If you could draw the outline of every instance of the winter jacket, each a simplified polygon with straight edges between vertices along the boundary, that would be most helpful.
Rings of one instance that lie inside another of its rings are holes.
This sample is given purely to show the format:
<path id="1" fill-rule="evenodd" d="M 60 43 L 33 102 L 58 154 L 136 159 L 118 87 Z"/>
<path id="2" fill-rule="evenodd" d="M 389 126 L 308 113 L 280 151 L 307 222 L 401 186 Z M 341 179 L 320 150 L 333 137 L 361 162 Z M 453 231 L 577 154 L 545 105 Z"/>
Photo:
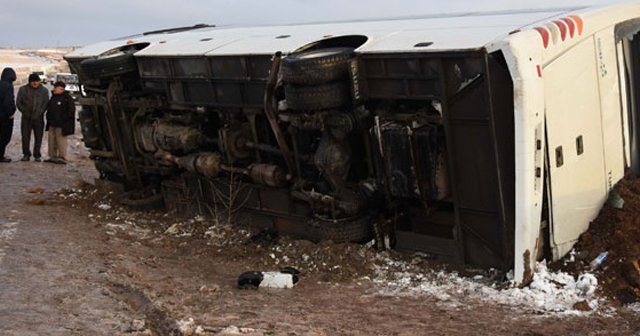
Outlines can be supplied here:
<path id="1" fill-rule="evenodd" d="M 14 115 L 16 107 L 15 107 L 13 82 L 17 79 L 15 71 L 11 68 L 4 68 L 0 77 L 0 119 L 8 119 Z"/>
<path id="2" fill-rule="evenodd" d="M 48 131 L 50 127 L 62 128 L 62 134 L 65 136 L 74 134 L 75 130 L 75 102 L 69 93 L 65 91 L 65 92 L 59 95 L 53 94 L 48 104 L 46 118 L 47 124 L 46 128 Z"/>
<path id="3" fill-rule="evenodd" d="M 18 92 L 16 100 L 16 105 L 22 114 L 22 118 L 25 118 L 33 120 L 43 120 L 44 115 L 48 105 L 49 99 L 49 92 L 44 86 L 40 86 L 36 89 L 33 88 L 28 84 L 21 87 Z"/>

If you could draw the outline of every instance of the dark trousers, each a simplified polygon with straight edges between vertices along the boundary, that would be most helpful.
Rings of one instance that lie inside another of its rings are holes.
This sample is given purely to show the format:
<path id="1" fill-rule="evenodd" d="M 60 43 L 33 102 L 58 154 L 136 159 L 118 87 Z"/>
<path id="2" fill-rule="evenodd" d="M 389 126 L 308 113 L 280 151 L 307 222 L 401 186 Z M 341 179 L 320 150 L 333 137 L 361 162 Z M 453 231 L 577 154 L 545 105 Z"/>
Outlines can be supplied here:
<path id="1" fill-rule="evenodd" d="M 14 122 L 13 119 L 4 118 L 0 118 L 0 158 L 5 156 L 5 150 L 11 139 L 13 131 L 13 126 Z"/>
<path id="2" fill-rule="evenodd" d="M 33 132 L 35 140 L 33 152 L 33 156 L 37 158 L 41 158 L 41 149 L 44 131 L 44 120 L 36 120 L 28 118 L 22 118 L 21 122 L 21 126 L 22 144 L 23 155 L 28 157 L 31 156 L 30 146 L 31 134 Z"/>

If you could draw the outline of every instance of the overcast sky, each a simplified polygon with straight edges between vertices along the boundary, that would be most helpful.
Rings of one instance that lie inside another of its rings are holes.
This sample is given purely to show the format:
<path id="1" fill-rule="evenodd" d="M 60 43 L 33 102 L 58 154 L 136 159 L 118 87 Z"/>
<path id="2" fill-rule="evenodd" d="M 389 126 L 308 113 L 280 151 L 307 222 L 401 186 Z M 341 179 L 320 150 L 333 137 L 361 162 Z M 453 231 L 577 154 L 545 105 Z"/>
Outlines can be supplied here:
<path id="1" fill-rule="evenodd" d="M 0 11 L 0 23 L 3 27 L 0 36 L 0 47 L 37 47 L 78 46 L 113 38 L 156 29 L 204 23 L 220 25 L 247 25 L 359 19 L 422 15 L 480 10 L 502 10 L 510 8 L 525 9 L 549 6 L 563 7 L 587 3 L 613 2 L 618 0 L 540 0 L 536 1 L 524 0 L 270 0 L 115 0 L 101 1 L 79 0 L 2 0 Z"/>

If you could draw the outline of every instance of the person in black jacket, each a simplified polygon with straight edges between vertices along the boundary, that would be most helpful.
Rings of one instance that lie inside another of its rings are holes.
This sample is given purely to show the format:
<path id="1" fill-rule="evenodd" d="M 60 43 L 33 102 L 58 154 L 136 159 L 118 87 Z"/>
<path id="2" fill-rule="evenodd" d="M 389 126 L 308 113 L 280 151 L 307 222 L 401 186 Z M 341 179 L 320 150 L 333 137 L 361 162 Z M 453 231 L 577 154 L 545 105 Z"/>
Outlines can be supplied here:
<path id="1" fill-rule="evenodd" d="M 46 128 L 48 132 L 48 149 L 49 159 L 44 161 L 61 164 L 65 164 L 67 159 L 67 136 L 74 134 L 75 128 L 75 103 L 72 97 L 65 89 L 65 84 L 59 81 L 54 84 L 53 94 L 50 100 L 47 108 L 46 119 L 47 123 Z"/>
<path id="2" fill-rule="evenodd" d="M 31 155 L 30 146 L 31 134 L 33 133 L 35 142 L 33 150 L 33 154 L 35 161 L 41 161 L 41 148 L 44 130 L 44 116 L 49 100 L 49 93 L 47 89 L 41 85 L 41 80 L 39 74 L 31 73 L 28 78 L 28 83 L 19 89 L 16 99 L 16 105 L 18 109 L 22 114 L 21 123 L 22 146 L 23 154 L 22 161 L 29 161 Z"/>
<path id="3" fill-rule="evenodd" d="M 17 79 L 15 71 L 11 68 L 4 68 L 0 77 L 0 162 L 5 163 L 11 162 L 11 159 L 5 157 L 6 146 L 9 144 L 13 131 L 13 120 L 16 107 L 14 99 L 14 93 L 13 82 Z"/>

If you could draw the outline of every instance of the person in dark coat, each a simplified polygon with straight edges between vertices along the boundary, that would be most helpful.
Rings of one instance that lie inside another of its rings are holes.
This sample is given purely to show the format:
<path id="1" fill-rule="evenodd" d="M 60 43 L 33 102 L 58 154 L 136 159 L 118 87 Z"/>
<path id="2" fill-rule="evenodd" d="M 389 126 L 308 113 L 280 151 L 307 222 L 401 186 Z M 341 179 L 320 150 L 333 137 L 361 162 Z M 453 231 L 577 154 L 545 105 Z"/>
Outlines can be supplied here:
<path id="1" fill-rule="evenodd" d="M 0 163 L 7 163 L 12 161 L 5 156 L 6 152 L 6 148 L 11 139 L 13 131 L 14 115 L 16 108 L 14 98 L 14 93 L 13 82 L 17 79 L 15 71 L 11 68 L 4 68 L 0 77 Z"/>
<path id="2" fill-rule="evenodd" d="M 46 119 L 47 123 L 46 128 L 48 132 L 48 150 L 49 158 L 46 162 L 65 164 L 67 159 L 67 136 L 74 134 L 75 130 L 75 103 L 72 97 L 65 89 L 65 84 L 59 81 L 54 84 L 53 94 L 49 102 L 46 114 Z"/>
<path id="3" fill-rule="evenodd" d="M 44 115 L 48 105 L 49 99 L 49 93 L 47 89 L 41 85 L 41 80 L 39 74 L 31 73 L 28 78 L 28 84 L 22 86 L 18 92 L 16 100 L 16 105 L 18 109 L 22 114 L 21 123 L 22 147 L 23 153 L 22 161 L 29 161 L 31 154 L 30 148 L 31 134 L 33 133 L 35 141 L 33 151 L 34 161 L 41 161 L 41 148 L 44 130 Z"/>

